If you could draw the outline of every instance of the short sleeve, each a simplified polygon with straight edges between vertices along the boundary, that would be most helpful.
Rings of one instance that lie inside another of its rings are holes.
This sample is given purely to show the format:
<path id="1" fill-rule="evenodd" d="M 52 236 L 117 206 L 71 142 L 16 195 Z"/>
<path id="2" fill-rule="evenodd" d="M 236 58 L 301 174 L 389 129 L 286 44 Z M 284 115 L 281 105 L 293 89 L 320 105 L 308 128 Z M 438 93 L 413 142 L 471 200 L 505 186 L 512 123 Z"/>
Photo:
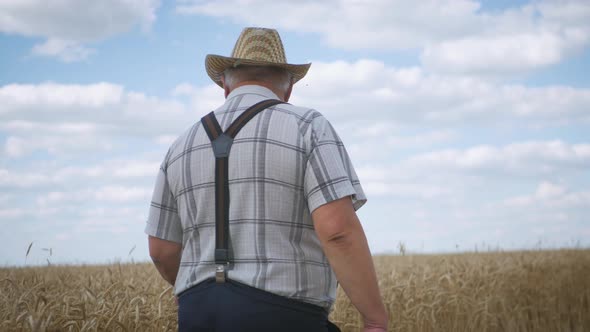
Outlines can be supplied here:
<path id="1" fill-rule="evenodd" d="M 166 173 L 163 166 L 161 167 L 157 177 L 149 212 L 145 233 L 151 236 L 178 243 L 182 243 L 182 226 L 178 212 L 177 205 L 169 186 Z"/>
<path id="2" fill-rule="evenodd" d="M 351 197 L 354 209 L 357 210 L 366 203 L 367 200 L 351 161 L 343 143 L 332 126 L 323 116 L 319 115 L 313 119 L 310 127 L 311 133 L 309 140 L 310 151 L 308 157 L 305 174 L 304 188 L 310 213 L 320 206 L 335 200 L 349 196 Z"/>

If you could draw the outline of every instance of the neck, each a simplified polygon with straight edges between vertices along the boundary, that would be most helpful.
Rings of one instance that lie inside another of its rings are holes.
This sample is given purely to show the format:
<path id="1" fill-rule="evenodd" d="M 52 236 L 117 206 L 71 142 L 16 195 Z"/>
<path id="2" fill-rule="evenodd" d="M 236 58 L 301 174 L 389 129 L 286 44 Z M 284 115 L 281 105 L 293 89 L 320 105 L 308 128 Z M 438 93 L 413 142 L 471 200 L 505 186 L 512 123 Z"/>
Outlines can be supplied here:
<path id="1" fill-rule="evenodd" d="M 274 94 L 278 96 L 281 101 L 288 101 L 286 97 L 286 96 L 285 92 L 281 90 L 266 82 L 256 81 L 243 81 L 238 83 L 233 86 L 231 90 L 227 88 L 225 90 L 225 97 L 227 98 L 228 95 L 235 89 L 242 86 L 249 85 L 255 85 L 262 86 L 271 90 Z"/>

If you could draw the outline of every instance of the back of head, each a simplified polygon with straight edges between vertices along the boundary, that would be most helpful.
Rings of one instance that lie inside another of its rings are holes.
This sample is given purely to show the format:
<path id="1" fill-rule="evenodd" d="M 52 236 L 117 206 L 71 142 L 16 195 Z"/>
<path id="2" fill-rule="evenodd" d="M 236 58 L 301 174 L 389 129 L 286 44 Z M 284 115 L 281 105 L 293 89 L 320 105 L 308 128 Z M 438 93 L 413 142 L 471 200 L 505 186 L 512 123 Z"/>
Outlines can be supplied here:
<path id="1" fill-rule="evenodd" d="M 273 90 L 277 90 L 283 94 L 289 90 L 293 82 L 292 74 L 283 68 L 271 66 L 254 66 L 240 65 L 242 66 L 228 68 L 223 73 L 223 82 L 225 86 L 231 90 L 241 85 L 248 84 L 257 84 L 265 86 Z"/>

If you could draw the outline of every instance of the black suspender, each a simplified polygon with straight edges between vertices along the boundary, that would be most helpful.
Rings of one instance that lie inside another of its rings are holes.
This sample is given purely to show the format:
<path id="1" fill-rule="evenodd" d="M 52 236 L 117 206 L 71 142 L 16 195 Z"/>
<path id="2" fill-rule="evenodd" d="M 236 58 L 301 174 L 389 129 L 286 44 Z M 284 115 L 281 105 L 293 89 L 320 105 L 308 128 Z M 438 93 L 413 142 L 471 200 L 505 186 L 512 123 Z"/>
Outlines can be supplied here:
<path id="1" fill-rule="evenodd" d="M 245 111 L 223 132 L 213 112 L 210 113 L 201 119 L 202 124 L 210 140 L 216 158 L 215 171 L 215 207 L 216 225 L 215 254 L 216 272 L 215 276 L 217 282 L 225 282 L 226 276 L 226 266 L 230 263 L 233 258 L 229 252 L 229 206 L 230 200 L 228 176 L 228 165 L 229 155 L 234 138 L 247 122 L 264 109 L 284 102 L 277 100 L 271 99 L 262 101 L 252 106 Z"/>

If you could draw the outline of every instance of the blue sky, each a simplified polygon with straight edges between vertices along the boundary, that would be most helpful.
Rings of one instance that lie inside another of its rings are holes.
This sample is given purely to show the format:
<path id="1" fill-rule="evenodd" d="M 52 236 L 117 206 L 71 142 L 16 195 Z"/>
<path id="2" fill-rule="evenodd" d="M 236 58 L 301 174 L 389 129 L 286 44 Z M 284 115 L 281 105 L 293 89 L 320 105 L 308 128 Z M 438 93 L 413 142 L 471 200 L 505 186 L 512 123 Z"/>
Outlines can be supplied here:
<path id="1" fill-rule="evenodd" d="M 107 0 L 99 2 L 64 0 L 49 7 L 36 0 L 1 2 L 0 7 L 0 239 L 0 264 L 23 265 L 28 244 L 34 242 L 26 264 L 104 262 L 116 260 L 148 260 L 147 245 L 143 230 L 155 175 L 170 142 L 186 128 L 223 101 L 223 91 L 211 82 L 204 70 L 204 56 L 210 53 L 228 56 L 243 26 L 264 26 L 279 29 L 290 63 L 313 63 L 309 75 L 296 85 L 291 103 L 317 108 L 333 123 L 345 142 L 370 202 L 359 211 L 373 253 L 396 252 L 401 242 L 412 252 L 441 252 L 493 248 L 509 249 L 590 245 L 590 112 L 590 4 L 586 1 L 454 1 L 420 2 L 394 1 L 205 1 Z M 52 248 L 52 256 L 42 248 Z"/>

